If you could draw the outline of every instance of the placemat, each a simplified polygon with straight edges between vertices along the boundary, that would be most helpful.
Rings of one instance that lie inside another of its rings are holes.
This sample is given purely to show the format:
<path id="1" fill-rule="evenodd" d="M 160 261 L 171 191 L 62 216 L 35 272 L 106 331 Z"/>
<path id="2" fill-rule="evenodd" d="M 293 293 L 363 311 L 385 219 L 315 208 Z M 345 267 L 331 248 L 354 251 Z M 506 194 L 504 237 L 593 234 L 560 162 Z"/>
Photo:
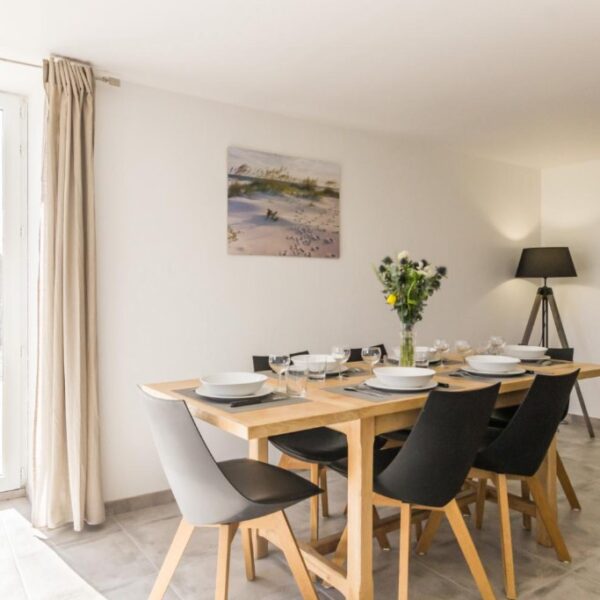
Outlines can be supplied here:
<path id="1" fill-rule="evenodd" d="M 390 400 L 395 400 L 407 397 L 414 396 L 416 392 L 380 392 L 377 390 L 373 390 L 373 392 L 364 391 L 352 391 L 345 389 L 345 385 L 338 387 L 333 387 L 321 388 L 325 391 L 348 396 L 375 403 L 384 402 Z M 381 394 L 381 397 L 375 395 L 374 393 Z M 433 389 L 442 389 L 438 387 Z"/>
<path id="2" fill-rule="evenodd" d="M 306 398 L 286 396 L 280 400 L 263 402 L 239 407 L 231 407 L 226 403 L 215 402 L 207 399 L 197 394 L 194 388 L 186 388 L 172 391 L 187 397 L 207 404 L 211 406 L 216 407 L 226 412 L 234 413 L 265 409 L 307 402 Z M 270 400 L 269 395 L 264 398 Z"/>

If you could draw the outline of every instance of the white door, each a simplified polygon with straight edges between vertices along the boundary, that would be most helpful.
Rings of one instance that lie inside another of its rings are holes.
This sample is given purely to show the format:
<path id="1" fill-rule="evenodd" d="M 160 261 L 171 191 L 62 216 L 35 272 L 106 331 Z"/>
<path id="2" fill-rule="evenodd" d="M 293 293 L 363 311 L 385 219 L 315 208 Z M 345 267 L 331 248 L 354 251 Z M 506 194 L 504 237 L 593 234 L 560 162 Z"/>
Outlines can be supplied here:
<path id="1" fill-rule="evenodd" d="M 0 93 L 0 366 L 0 492 L 19 488 L 24 484 L 25 420 L 27 412 L 26 347 L 27 321 L 27 247 L 26 225 L 27 221 L 26 104 L 24 99 L 16 95 Z"/>

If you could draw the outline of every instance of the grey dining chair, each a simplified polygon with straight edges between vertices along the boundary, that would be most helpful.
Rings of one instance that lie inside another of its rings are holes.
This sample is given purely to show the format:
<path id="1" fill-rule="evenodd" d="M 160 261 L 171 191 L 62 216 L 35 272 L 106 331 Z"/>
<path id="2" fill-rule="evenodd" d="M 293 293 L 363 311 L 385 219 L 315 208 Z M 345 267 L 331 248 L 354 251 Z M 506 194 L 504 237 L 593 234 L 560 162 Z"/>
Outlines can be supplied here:
<path id="1" fill-rule="evenodd" d="M 303 598 L 313 600 L 318 598 L 301 553 L 283 509 L 321 493 L 320 489 L 302 477 L 273 465 L 249 459 L 239 459 L 217 462 L 206 445 L 185 402 L 181 400 L 159 398 L 143 392 L 143 401 L 162 466 L 182 515 L 181 521 L 161 568 L 149 598 L 155 600 L 163 597 L 195 528 L 202 526 L 217 526 L 219 531 L 217 574 L 215 600 L 227 600 L 231 543 L 238 528 L 241 530 L 247 578 L 252 581 L 255 575 L 251 532 L 260 529 L 268 539 L 272 533 L 285 556 Z"/>

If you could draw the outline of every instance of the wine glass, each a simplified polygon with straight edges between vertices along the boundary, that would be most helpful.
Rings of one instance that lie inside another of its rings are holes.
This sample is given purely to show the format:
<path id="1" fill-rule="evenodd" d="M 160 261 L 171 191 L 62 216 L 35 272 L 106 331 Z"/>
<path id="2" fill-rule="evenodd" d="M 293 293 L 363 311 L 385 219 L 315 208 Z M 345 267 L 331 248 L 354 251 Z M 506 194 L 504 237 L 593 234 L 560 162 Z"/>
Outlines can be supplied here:
<path id="1" fill-rule="evenodd" d="M 368 363 L 372 376 L 374 366 L 378 363 L 381 357 L 381 348 L 374 346 L 372 347 L 366 347 L 362 348 L 361 352 L 361 356 L 364 362 Z"/>
<path id="2" fill-rule="evenodd" d="M 455 349 L 458 354 L 462 357 L 463 362 L 466 362 L 466 357 L 470 352 L 472 348 L 470 344 L 467 340 L 458 340 L 455 344 Z"/>
<path id="3" fill-rule="evenodd" d="M 342 345 L 340 346 L 333 346 L 331 352 L 332 356 L 336 362 L 336 366 L 338 367 L 338 375 L 339 379 L 342 379 L 342 365 L 350 359 L 351 349 L 346 346 Z"/>
<path id="4" fill-rule="evenodd" d="M 268 356 L 269 367 L 278 375 L 278 392 L 285 392 L 282 385 L 282 376 L 285 371 L 290 364 L 290 356 L 286 354 L 284 355 L 273 354 Z"/>
<path id="5" fill-rule="evenodd" d="M 492 336 L 489 340 L 490 354 L 496 355 L 501 354 L 505 343 L 502 337 L 498 336 Z"/>
<path id="6" fill-rule="evenodd" d="M 446 340 L 442 339 L 436 339 L 433 346 L 440 357 L 440 366 L 444 366 L 444 357 L 450 349 L 450 345 Z"/>

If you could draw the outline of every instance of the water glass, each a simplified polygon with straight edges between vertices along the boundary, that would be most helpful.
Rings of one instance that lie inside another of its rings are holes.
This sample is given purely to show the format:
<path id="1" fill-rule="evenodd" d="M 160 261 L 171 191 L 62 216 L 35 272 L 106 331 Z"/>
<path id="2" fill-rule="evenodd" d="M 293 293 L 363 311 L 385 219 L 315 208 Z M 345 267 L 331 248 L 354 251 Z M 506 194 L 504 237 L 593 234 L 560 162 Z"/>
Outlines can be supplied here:
<path id="1" fill-rule="evenodd" d="M 271 354 L 268 359 L 270 368 L 278 375 L 278 387 L 277 391 L 282 392 L 284 391 L 282 383 L 282 376 L 290 364 L 290 356 L 286 354 L 283 355 Z"/>
<path id="2" fill-rule="evenodd" d="M 351 351 L 350 347 L 341 345 L 339 346 L 333 346 L 331 352 L 332 356 L 336 362 L 336 365 L 338 369 L 338 378 L 342 380 L 342 366 L 348 361 L 350 357 Z"/>
<path id="3" fill-rule="evenodd" d="M 381 349 L 375 346 L 373 347 L 366 347 L 362 348 L 361 353 L 362 358 L 364 362 L 368 364 L 372 375 L 374 366 L 380 361 L 381 357 Z"/>
<path id="4" fill-rule="evenodd" d="M 427 368 L 429 365 L 430 352 L 428 348 L 420 349 L 422 348 L 416 348 L 414 352 L 414 359 L 415 367 Z"/>
<path id="5" fill-rule="evenodd" d="M 327 369 L 327 361 L 319 359 L 320 358 L 311 357 L 307 363 L 308 379 L 313 380 L 325 380 Z"/>
<path id="6" fill-rule="evenodd" d="M 502 354 L 503 349 L 505 345 L 503 338 L 499 336 L 491 336 L 489 342 L 490 354 L 495 355 Z"/>
<path id="7" fill-rule="evenodd" d="M 458 354 L 462 357 L 463 362 L 466 362 L 466 357 L 471 351 L 471 347 L 470 343 L 466 340 L 458 340 L 455 344 L 455 349 Z"/>
<path id="8" fill-rule="evenodd" d="M 450 348 L 450 346 L 446 340 L 442 339 L 436 339 L 433 346 L 439 355 L 440 357 L 440 365 L 444 367 L 444 359 Z"/>
<path id="9" fill-rule="evenodd" d="M 287 395 L 294 397 L 305 397 L 307 386 L 307 370 L 305 366 L 294 365 L 290 365 L 287 370 L 286 374 L 287 390 Z"/>

